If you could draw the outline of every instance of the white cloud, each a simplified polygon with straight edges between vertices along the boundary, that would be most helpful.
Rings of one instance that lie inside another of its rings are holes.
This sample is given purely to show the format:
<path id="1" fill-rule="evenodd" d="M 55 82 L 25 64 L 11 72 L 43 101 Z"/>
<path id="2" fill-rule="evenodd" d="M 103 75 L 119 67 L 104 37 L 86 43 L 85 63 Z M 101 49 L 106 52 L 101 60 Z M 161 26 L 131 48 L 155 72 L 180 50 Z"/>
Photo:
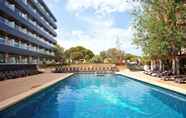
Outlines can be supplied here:
<path id="1" fill-rule="evenodd" d="M 69 10 L 77 13 L 88 9 L 92 9 L 95 10 L 96 15 L 97 14 L 103 14 L 103 15 L 112 13 L 113 12 L 124 12 L 132 9 L 139 5 L 139 1 L 138 0 L 134 1 L 136 0 L 68 0 L 67 3 L 67 9 Z"/>
<path id="2" fill-rule="evenodd" d="M 82 21 L 87 23 L 91 26 L 88 26 L 92 28 L 93 27 L 103 27 L 101 28 L 105 27 L 109 28 L 107 27 L 112 27 L 115 23 L 113 18 L 111 17 L 113 16 L 103 16 L 95 15 L 97 16 L 93 16 L 89 17 L 91 16 L 86 17 L 88 16 L 83 16 L 79 17 Z"/>
<path id="3" fill-rule="evenodd" d="M 105 50 L 109 48 L 113 48 L 117 47 L 116 41 L 118 38 L 121 43 L 122 43 L 121 48 L 123 50 L 132 53 L 139 53 L 139 50 L 135 50 L 133 46 L 130 44 L 132 43 L 131 40 L 133 37 L 132 32 L 133 32 L 131 27 L 127 28 L 129 29 L 125 29 L 114 27 L 107 27 L 96 29 L 91 29 L 93 32 L 77 31 L 68 32 L 64 32 L 62 37 L 63 37 L 64 40 L 59 40 L 58 42 L 64 47 L 68 49 L 68 48 L 80 45 L 90 49 L 96 53 L 98 53 L 103 50 Z"/>
<path id="4" fill-rule="evenodd" d="M 57 31 L 58 35 L 57 39 L 58 43 L 62 45 L 65 48 L 69 48 L 73 46 L 79 46 L 77 45 L 83 46 L 90 49 L 96 53 L 98 53 L 103 50 L 105 50 L 109 48 L 117 47 L 116 41 L 119 37 L 120 42 L 122 43 L 121 48 L 125 51 L 132 53 L 139 54 L 140 56 L 140 51 L 135 49 L 136 48 L 132 46 L 133 31 L 132 27 L 129 27 L 125 29 L 123 28 L 115 27 L 116 22 L 117 23 L 112 16 L 111 13 L 116 12 L 123 12 L 132 10 L 135 7 L 140 3 L 136 2 L 131 2 L 134 0 L 65 0 L 67 11 L 74 13 L 75 17 L 79 19 L 80 20 L 86 24 L 88 24 L 86 30 L 82 29 L 76 29 L 70 28 L 71 31 L 67 31 L 66 29 L 61 29 L 59 26 Z M 61 0 L 47 0 L 51 8 L 55 8 L 59 2 Z M 80 13 L 85 12 L 89 9 L 93 9 L 94 13 L 95 14 L 89 14 L 88 16 Z"/>

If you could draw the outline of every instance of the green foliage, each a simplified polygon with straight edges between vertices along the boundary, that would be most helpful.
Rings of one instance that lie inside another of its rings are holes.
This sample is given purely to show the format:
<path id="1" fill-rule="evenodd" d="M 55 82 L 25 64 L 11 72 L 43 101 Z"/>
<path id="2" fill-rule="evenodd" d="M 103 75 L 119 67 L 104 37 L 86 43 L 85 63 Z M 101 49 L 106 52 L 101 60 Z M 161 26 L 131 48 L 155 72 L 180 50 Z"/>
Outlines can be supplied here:
<path id="1" fill-rule="evenodd" d="M 73 62 L 71 63 L 78 62 L 80 63 L 80 60 L 84 60 L 89 61 L 93 56 L 94 58 L 94 53 L 90 50 L 80 46 L 76 46 L 78 47 L 73 47 L 65 51 L 65 56 L 68 62 Z"/>
<path id="2" fill-rule="evenodd" d="M 55 45 L 54 49 L 55 59 L 57 62 L 64 63 L 65 58 L 64 60 L 65 57 L 64 54 L 64 48 L 59 45 Z"/>
<path id="3" fill-rule="evenodd" d="M 144 56 L 141 57 L 141 61 L 143 65 L 145 64 L 150 65 L 151 58 L 150 60 L 149 56 L 142 55 Z"/>
<path id="4" fill-rule="evenodd" d="M 112 63 L 118 63 L 119 60 L 123 60 L 124 56 L 124 52 L 118 49 L 114 48 L 111 48 L 105 51 L 100 52 L 100 56 L 104 59 L 103 60 L 107 58 L 108 60 L 108 58 L 111 59 Z"/>
<path id="5" fill-rule="evenodd" d="M 92 63 L 103 63 L 103 59 L 100 55 L 96 55 L 89 61 Z"/>
<path id="6" fill-rule="evenodd" d="M 126 60 L 131 60 L 129 61 L 133 62 L 139 59 L 139 57 L 135 55 L 128 53 L 127 52 L 124 56 L 125 61 Z"/>
<path id="7" fill-rule="evenodd" d="M 100 56 L 104 59 L 108 57 L 107 52 L 105 51 L 101 51 L 100 54 Z"/>
<path id="8" fill-rule="evenodd" d="M 185 20 L 186 16 L 185 18 L 184 16 L 186 10 L 182 3 L 177 0 L 150 0 L 148 1 L 143 1 L 141 2 L 142 6 L 143 9 L 134 12 L 135 18 L 135 26 L 134 26 L 136 30 L 135 34 L 135 38 L 133 40 L 134 44 L 135 44 L 143 49 L 144 54 L 147 58 L 147 56 L 151 59 L 156 59 L 158 58 L 163 59 L 167 59 L 173 54 L 177 54 L 185 44 L 184 30 L 180 24 L 178 23 L 181 21 Z"/>

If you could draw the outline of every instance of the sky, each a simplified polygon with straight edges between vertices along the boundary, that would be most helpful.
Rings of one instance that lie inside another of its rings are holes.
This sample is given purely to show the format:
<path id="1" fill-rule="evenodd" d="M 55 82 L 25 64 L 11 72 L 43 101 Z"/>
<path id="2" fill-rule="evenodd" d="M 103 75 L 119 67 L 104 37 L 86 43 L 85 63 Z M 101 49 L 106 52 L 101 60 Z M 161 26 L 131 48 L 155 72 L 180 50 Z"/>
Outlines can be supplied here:
<path id="1" fill-rule="evenodd" d="M 124 51 L 128 53 L 132 53 L 137 55 L 141 55 L 142 51 L 132 44 L 132 41 L 134 29 L 132 26 L 133 17 L 131 14 L 132 10 L 136 8 L 140 4 L 137 2 L 131 2 L 134 0 L 44 0 L 56 18 L 57 22 L 58 29 L 56 31 L 58 35 L 56 39 L 61 46 L 67 49 L 71 47 L 79 46 L 83 46 L 86 48 L 91 49 L 94 53 L 98 54 L 100 51 L 109 49 L 110 48 L 119 48 Z"/>

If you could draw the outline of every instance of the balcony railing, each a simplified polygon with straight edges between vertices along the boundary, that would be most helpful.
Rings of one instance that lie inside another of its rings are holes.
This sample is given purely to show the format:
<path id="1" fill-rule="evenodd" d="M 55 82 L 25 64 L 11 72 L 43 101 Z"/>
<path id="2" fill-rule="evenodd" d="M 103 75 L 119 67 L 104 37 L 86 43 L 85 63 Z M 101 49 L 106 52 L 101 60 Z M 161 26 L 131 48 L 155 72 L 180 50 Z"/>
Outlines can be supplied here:
<path id="1" fill-rule="evenodd" d="M 18 31 L 19 31 L 27 35 L 29 35 L 29 36 L 34 38 L 35 39 L 36 39 L 41 42 L 51 47 L 53 46 L 49 45 L 48 41 L 43 38 L 41 38 L 35 34 L 32 33 L 28 31 L 28 30 L 17 25 L 15 25 L 15 23 L 13 21 L 11 22 L 8 20 L 2 17 L 0 17 L 0 21 L 1 21 L 10 27 L 17 30 Z"/>
<path id="2" fill-rule="evenodd" d="M 1 44 L 13 47 L 22 49 L 31 51 L 35 52 L 39 52 L 39 53 L 47 55 L 54 56 L 53 51 L 51 54 L 50 52 L 45 50 L 46 49 L 39 49 L 35 47 L 31 46 L 25 46 L 25 44 L 21 44 L 14 41 L 8 40 L 4 38 L 0 37 L 0 44 Z"/>

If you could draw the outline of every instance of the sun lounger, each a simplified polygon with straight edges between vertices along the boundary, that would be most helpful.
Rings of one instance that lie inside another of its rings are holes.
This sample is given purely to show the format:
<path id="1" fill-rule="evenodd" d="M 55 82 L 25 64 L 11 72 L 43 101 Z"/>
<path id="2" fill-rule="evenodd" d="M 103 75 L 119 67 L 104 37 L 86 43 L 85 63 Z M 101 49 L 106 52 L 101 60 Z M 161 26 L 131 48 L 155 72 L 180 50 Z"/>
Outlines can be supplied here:
<path id="1" fill-rule="evenodd" d="M 161 80 L 168 81 L 173 80 L 171 76 L 165 76 L 161 78 Z"/>
<path id="2" fill-rule="evenodd" d="M 177 83 L 184 83 L 186 80 L 186 76 L 184 75 L 179 75 L 174 77 L 174 81 Z"/>

